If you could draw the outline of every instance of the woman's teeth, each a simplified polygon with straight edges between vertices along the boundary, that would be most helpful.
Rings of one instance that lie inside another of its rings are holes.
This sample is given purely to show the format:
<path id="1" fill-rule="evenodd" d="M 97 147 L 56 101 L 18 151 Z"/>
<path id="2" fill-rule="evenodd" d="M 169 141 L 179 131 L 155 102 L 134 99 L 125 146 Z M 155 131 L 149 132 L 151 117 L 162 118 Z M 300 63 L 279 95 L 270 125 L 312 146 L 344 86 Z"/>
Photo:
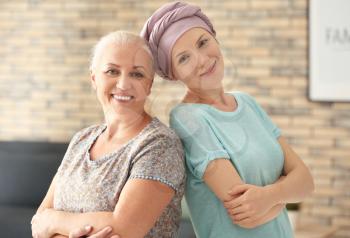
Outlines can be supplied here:
<path id="1" fill-rule="evenodd" d="M 132 96 L 123 96 L 113 95 L 113 98 L 117 100 L 126 101 L 128 101 L 132 99 L 134 97 Z"/>

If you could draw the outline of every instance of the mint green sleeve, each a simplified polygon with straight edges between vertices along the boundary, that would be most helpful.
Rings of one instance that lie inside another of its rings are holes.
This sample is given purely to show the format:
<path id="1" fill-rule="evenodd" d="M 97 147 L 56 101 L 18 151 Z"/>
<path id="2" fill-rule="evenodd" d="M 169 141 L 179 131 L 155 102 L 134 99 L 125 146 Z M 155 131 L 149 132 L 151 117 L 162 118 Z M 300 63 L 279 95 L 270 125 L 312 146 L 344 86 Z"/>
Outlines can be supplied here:
<path id="1" fill-rule="evenodd" d="M 242 93 L 242 95 L 248 102 L 261 120 L 260 120 L 265 128 L 276 138 L 278 138 L 280 135 L 281 137 L 281 131 L 279 127 L 274 123 L 259 103 L 253 97 L 248 94 L 244 93 Z"/>
<path id="2" fill-rule="evenodd" d="M 201 180 L 208 164 L 213 160 L 222 158 L 226 159 L 230 158 L 228 154 L 216 136 L 213 130 L 205 119 L 200 113 L 200 112 L 192 109 L 191 107 L 187 108 L 186 107 L 181 107 L 176 110 L 171 112 L 170 117 L 170 127 L 177 133 L 181 140 L 184 147 L 186 158 L 186 163 L 187 167 L 195 177 Z"/>

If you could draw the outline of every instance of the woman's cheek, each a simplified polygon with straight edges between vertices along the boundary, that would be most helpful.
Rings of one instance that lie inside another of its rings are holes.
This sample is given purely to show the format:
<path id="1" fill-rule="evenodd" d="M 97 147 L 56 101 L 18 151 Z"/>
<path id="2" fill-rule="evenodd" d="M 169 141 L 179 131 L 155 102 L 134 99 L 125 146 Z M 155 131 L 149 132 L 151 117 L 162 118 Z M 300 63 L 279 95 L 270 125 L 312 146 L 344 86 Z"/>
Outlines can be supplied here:
<path id="1" fill-rule="evenodd" d="M 185 72 L 184 70 L 183 78 L 187 79 L 185 80 L 190 80 L 193 76 L 195 72 L 195 68 L 194 66 L 189 64 L 186 68 Z"/>

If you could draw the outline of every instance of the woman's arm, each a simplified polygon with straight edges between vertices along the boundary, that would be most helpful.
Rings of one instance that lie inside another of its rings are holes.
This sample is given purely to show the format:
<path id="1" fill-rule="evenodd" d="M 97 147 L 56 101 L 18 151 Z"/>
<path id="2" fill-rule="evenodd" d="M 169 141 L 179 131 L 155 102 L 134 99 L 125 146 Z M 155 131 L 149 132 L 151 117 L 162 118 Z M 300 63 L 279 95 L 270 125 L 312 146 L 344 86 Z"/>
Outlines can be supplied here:
<path id="1" fill-rule="evenodd" d="M 37 210 L 31 221 L 32 229 L 32 236 L 34 237 L 33 225 L 36 215 L 41 213 L 42 212 L 46 209 L 54 208 L 53 207 L 53 202 L 54 194 L 56 179 L 56 175 L 55 175 L 44 198 Z M 67 236 L 55 236 L 55 238 L 62 238 Z"/>
<path id="2" fill-rule="evenodd" d="M 89 235 L 89 237 L 94 238 L 104 238 L 108 236 L 111 231 L 108 230 L 109 227 L 106 227 L 95 234 L 91 236 L 90 235 L 92 229 L 93 228 L 89 226 L 87 229 L 86 227 L 79 229 L 77 229 L 73 231 L 69 234 L 69 238 L 78 238 L 85 235 Z M 53 208 L 53 201 L 55 186 L 56 180 L 56 176 L 55 176 L 52 181 L 48 190 L 42 202 L 37 210 L 37 213 L 40 213 L 47 209 Z M 53 236 L 51 237 L 53 238 L 67 238 L 68 236 L 58 234 Z M 118 238 L 118 236 L 114 236 L 111 238 Z"/>
<path id="3" fill-rule="evenodd" d="M 226 159 L 217 159 L 210 162 L 207 167 L 204 174 L 203 179 L 208 186 L 216 195 L 222 202 L 227 201 L 233 199 L 228 192 L 232 189 L 237 185 L 245 184 L 240 177 L 238 173 L 232 164 L 230 160 Z"/>
<path id="4" fill-rule="evenodd" d="M 280 183 L 274 184 L 269 186 L 273 194 L 276 199 L 275 203 L 294 203 L 299 202 L 312 193 L 314 189 L 314 184 L 312 176 L 309 170 L 304 163 L 289 145 L 285 138 L 281 136 L 278 140 L 283 150 L 285 160 L 284 167 L 284 174 L 287 176 Z"/>
<path id="5" fill-rule="evenodd" d="M 246 217 L 242 216 L 240 209 L 231 209 L 230 204 L 231 200 L 227 202 L 223 202 L 230 215 L 232 222 L 242 227 L 247 228 L 254 228 L 258 226 L 266 223 L 272 220 L 279 215 L 281 211 L 285 208 L 285 204 L 277 204 L 272 207 L 269 211 L 260 217 L 256 217 L 252 216 L 250 217 Z M 286 178 L 284 177 L 286 176 L 281 176 L 275 183 L 279 183 Z M 238 197 L 238 195 L 233 193 L 233 197 Z"/>
<path id="6" fill-rule="evenodd" d="M 69 238 L 79 238 L 83 237 L 96 238 L 121 238 L 117 235 L 110 236 L 111 231 L 112 233 L 112 228 L 110 227 L 106 227 L 103 229 L 92 235 L 91 236 L 92 227 L 90 226 L 84 226 L 86 227 L 76 229 L 76 230 L 71 231 L 68 237 Z M 67 236 L 57 234 L 57 235 L 52 236 L 51 238 L 67 238 Z"/>
<path id="7" fill-rule="evenodd" d="M 305 165 L 295 152 L 291 148 L 282 136 L 278 140 L 283 150 L 285 160 L 284 165 L 284 171 L 285 177 L 282 181 L 263 187 L 259 187 L 247 184 L 235 186 L 231 191 L 230 194 L 234 196 L 241 194 L 241 196 L 237 197 L 226 204 L 226 207 L 230 208 L 231 212 L 240 215 L 236 215 L 236 220 L 242 220 L 253 216 L 258 217 L 266 212 L 266 207 L 273 206 L 277 204 L 282 204 L 298 202 L 302 200 L 312 192 L 314 188 L 313 180 L 309 171 Z"/>
<path id="8" fill-rule="evenodd" d="M 134 237 L 144 237 L 147 233 L 154 225 L 156 221 L 175 194 L 174 190 L 165 184 L 152 180 L 134 179 L 130 179 L 126 184 L 123 189 L 117 204 L 113 212 L 101 212 L 73 213 L 65 212 L 48 209 L 39 214 L 35 222 L 38 226 L 36 227 L 38 232 L 46 230 L 48 237 L 57 234 L 68 235 L 70 231 L 74 230 L 78 227 L 83 227 L 88 224 L 92 226 L 93 230 L 91 234 L 93 234 L 109 225 L 113 230 L 112 234 L 117 234 L 121 237 L 133 238 Z"/>
<path id="9" fill-rule="evenodd" d="M 53 208 L 53 202 L 54 194 L 56 179 L 56 175 L 55 175 L 51 183 L 47 193 L 46 194 L 42 202 L 37 210 L 37 213 L 39 213 L 43 211 L 44 209 Z"/>
<path id="10" fill-rule="evenodd" d="M 258 217 L 255 216 L 251 217 L 247 220 L 240 219 L 240 220 L 237 219 L 237 215 L 239 216 L 241 212 L 240 211 L 232 210 L 229 202 L 241 196 L 239 193 L 235 194 L 231 194 L 227 192 L 239 185 L 244 185 L 244 184 L 236 170 L 230 161 L 226 159 L 215 159 L 208 165 L 203 177 L 204 181 L 208 186 L 224 204 L 230 217 L 231 217 L 232 222 L 245 228 L 252 228 L 258 226 L 267 222 L 277 217 L 280 212 L 283 208 L 285 204 L 280 204 L 272 205 L 266 208 L 266 212 Z M 279 182 L 283 179 L 281 179 L 276 182 Z"/>
<path id="11" fill-rule="evenodd" d="M 277 217 L 280 213 L 285 207 L 285 205 L 283 204 L 278 204 L 273 207 L 265 214 L 261 217 L 256 219 L 254 218 L 250 218 L 239 220 L 233 215 L 231 215 L 232 222 L 235 224 L 240 226 L 244 228 L 248 228 L 249 229 L 257 227 L 270 221 Z"/>

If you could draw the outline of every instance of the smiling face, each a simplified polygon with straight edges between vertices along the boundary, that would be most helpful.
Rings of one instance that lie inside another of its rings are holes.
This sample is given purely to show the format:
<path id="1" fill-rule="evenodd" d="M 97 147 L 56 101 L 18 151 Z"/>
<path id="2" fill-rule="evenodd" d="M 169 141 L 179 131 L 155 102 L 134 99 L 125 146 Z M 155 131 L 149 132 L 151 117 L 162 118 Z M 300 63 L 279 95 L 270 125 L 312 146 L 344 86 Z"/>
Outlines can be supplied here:
<path id="1" fill-rule="evenodd" d="M 145 49 L 140 42 L 134 42 L 121 44 L 111 43 L 105 45 L 99 55 L 99 59 L 97 64 L 91 75 L 92 85 L 96 91 L 97 97 L 101 104 L 106 117 L 121 115 L 130 115 L 143 113 L 146 99 L 150 93 L 154 75 L 152 60 L 151 56 Z"/>
<path id="2" fill-rule="evenodd" d="M 221 88 L 221 82 L 223 78 L 224 64 L 222 55 L 218 44 L 215 38 L 207 31 L 201 28 L 192 28 L 183 34 L 176 42 L 173 47 L 171 55 L 172 70 L 174 78 L 181 81 L 190 89 L 198 91 L 199 90 L 211 90 Z"/>

